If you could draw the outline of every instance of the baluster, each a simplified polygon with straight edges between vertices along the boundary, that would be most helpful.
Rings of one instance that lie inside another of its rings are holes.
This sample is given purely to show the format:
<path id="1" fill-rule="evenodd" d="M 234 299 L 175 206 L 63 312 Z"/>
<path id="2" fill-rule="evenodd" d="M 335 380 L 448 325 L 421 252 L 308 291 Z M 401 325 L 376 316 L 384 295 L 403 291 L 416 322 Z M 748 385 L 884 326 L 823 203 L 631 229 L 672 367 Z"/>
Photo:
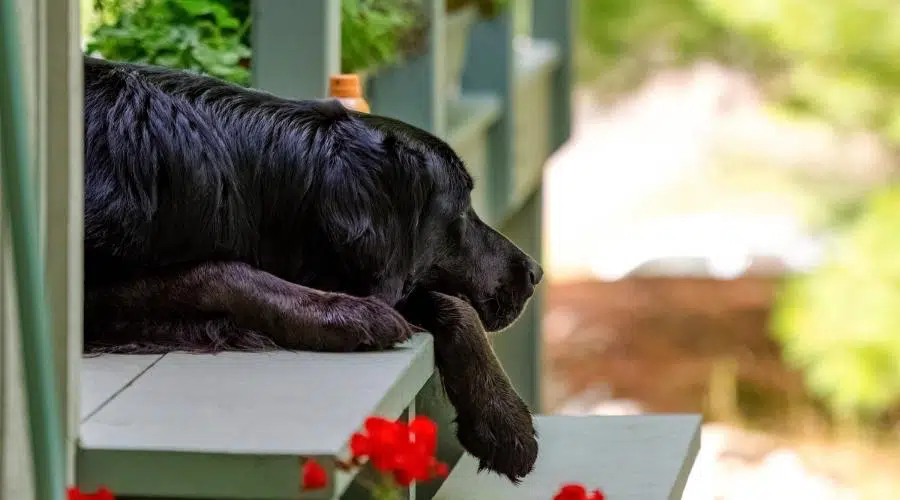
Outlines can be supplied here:
<path id="1" fill-rule="evenodd" d="M 252 9 L 252 62 L 253 86 L 286 98 L 301 99 L 324 98 L 327 94 L 329 76 L 340 71 L 340 0 L 311 0 L 295 1 L 273 0 L 253 0 Z"/>

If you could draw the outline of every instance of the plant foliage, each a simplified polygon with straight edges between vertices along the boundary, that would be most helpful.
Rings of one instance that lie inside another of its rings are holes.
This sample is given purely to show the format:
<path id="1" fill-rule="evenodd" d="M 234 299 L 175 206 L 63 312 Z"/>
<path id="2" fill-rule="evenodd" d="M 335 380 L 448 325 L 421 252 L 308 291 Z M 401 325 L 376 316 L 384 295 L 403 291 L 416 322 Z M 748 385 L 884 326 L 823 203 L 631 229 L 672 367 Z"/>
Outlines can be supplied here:
<path id="1" fill-rule="evenodd" d="M 348 73 L 368 70 L 401 62 L 405 56 L 418 53 L 423 50 L 428 26 L 420 4 L 415 0 L 342 0 L 341 45 L 341 61 L 342 71 Z"/>
<path id="2" fill-rule="evenodd" d="M 825 265 L 810 275 L 792 279 L 783 290 L 773 324 L 775 336 L 783 346 L 786 359 L 802 369 L 810 389 L 825 400 L 837 416 L 854 419 L 876 417 L 896 404 L 900 395 L 900 232 L 896 232 L 897 216 L 900 211 L 900 187 L 894 186 L 879 191 L 866 200 L 861 214 L 839 238 Z"/>
<path id="3" fill-rule="evenodd" d="M 204 73 L 240 84 L 249 84 L 250 72 L 244 63 L 250 55 L 250 49 L 245 41 L 250 19 L 238 19 L 226 6 L 226 2 L 214 0 L 96 0 L 94 7 L 100 24 L 93 30 L 86 49 L 89 54 L 98 54 L 110 59 L 176 67 Z"/>
<path id="4" fill-rule="evenodd" d="M 244 85 L 249 83 L 251 13 L 249 0 L 94 0 L 94 8 L 99 23 L 91 31 L 86 51 L 111 59 L 161 65 L 193 70 Z M 398 63 L 406 56 L 423 50 L 427 29 L 427 23 L 420 4 L 415 0 L 341 0 L 342 17 L 341 32 L 341 64 L 343 72 L 355 72 Z"/>

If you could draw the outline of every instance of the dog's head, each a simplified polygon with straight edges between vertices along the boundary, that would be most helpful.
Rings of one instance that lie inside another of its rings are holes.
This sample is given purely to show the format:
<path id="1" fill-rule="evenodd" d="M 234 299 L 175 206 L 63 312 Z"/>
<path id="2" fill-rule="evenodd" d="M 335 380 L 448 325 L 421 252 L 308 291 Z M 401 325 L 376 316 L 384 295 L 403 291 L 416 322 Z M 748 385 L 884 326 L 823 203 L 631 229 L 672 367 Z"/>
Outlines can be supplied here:
<path id="1" fill-rule="evenodd" d="M 543 275 L 541 266 L 500 233 L 481 220 L 471 206 L 472 179 L 457 154 L 444 142 L 426 132 L 398 121 L 371 115 L 358 115 L 376 136 L 370 138 L 384 159 L 374 171 L 382 190 L 382 201 L 369 200 L 369 207 L 358 195 L 355 204 L 366 213 L 365 223 L 351 222 L 356 234 L 368 231 L 369 237 L 357 238 L 362 254 L 388 253 L 366 256 L 374 264 L 381 257 L 382 282 L 388 284 L 379 292 L 394 304 L 418 290 L 435 291 L 463 298 L 474 307 L 488 331 L 504 329 L 518 317 Z M 380 226 L 377 230 L 361 228 L 367 224 Z M 359 183 L 359 179 L 344 178 L 343 182 Z M 340 217 L 348 222 L 354 219 L 349 215 Z M 359 194 L 363 187 L 350 187 Z M 386 271 L 401 266 L 397 273 Z"/>

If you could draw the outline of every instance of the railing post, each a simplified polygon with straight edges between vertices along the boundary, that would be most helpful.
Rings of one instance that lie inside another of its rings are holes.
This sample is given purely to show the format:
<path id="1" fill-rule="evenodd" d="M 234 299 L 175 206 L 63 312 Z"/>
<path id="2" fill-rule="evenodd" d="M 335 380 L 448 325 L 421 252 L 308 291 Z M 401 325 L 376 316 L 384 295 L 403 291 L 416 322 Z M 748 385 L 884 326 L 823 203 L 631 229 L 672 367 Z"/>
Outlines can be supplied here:
<path id="1" fill-rule="evenodd" d="M 563 145 L 568 139 L 571 133 L 572 121 L 572 108 L 571 95 L 573 72 L 573 25 L 575 2 L 571 0 L 533 0 L 532 33 L 534 38 L 551 40 L 558 46 L 561 60 L 560 65 L 553 75 L 553 88 L 550 102 L 552 122 L 550 127 L 551 139 L 551 150 L 555 150 Z"/>
<path id="2" fill-rule="evenodd" d="M 48 298 L 52 314 L 57 372 L 61 382 L 61 407 L 65 429 L 69 482 L 74 481 L 74 464 L 79 418 L 80 363 L 82 354 L 83 222 L 83 70 L 81 46 L 80 3 L 44 0 L 46 20 L 43 66 L 46 77 L 45 121 L 40 131 L 47 149 L 45 168 L 46 231 L 44 252 Z"/>
<path id="3" fill-rule="evenodd" d="M 540 284 L 523 312 L 515 323 L 505 331 L 492 337 L 492 344 L 507 373 L 520 395 L 534 413 L 541 412 L 541 370 L 543 298 L 543 291 L 546 285 Z M 506 219 L 505 223 L 499 228 L 501 232 L 513 241 L 524 251 L 538 262 L 542 261 L 543 232 L 542 227 L 543 190 L 541 186 L 532 193 L 518 209 Z"/>
<path id="4" fill-rule="evenodd" d="M 253 86 L 285 98 L 300 99 L 324 98 L 327 94 L 329 76 L 340 71 L 340 0 L 252 0 L 252 64 Z"/>
<path id="5" fill-rule="evenodd" d="M 514 102 L 514 61 L 513 34 L 514 9 L 517 2 L 508 2 L 505 8 L 493 19 L 480 21 L 474 26 L 471 34 L 462 84 L 462 92 L 486 93 L 499 96 L 501 100 L 501 115 L 489 130 L 489 147 L 488 156 L 491 212 L 501 218 L 510 199 L 511 187 L 511 172 L 515 165 L 514 144 L 515 107 Z"/>
<path id="6" fill-rule="evenodd" d="M 446 113 L 446 102 L 441 69 L 445 63 L 445 0 L 423 0 L 429 26 L 427 52 L 411 59 L 399 66 L 378 69 L 367 85 L 366 94 L 373 113 L 392 117 L 426 130 L 440 137 L 444 137 L 447 122 Z"/>

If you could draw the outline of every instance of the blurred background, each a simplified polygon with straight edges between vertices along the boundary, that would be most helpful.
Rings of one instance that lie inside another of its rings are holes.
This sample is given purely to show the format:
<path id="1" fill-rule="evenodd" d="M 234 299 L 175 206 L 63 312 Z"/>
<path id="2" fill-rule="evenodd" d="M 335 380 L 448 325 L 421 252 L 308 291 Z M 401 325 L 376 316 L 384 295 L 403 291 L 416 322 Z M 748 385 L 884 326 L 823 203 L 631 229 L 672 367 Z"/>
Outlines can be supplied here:
<path id="1" fill-rule="evenodd" d="M 545 408 L 564 414 L 701 411 L 706 419 L 701 450 L 685 499 L 900 499 L 898 429 L 900 414 L 900 195 L 896 183 L 900 157 L 900 3 L 890 0 L 581 0 L 579 13 L 577 122 L 574 139 L 554 159 L 546 174 L 546 258 L 550 281 L 544 321 Z"/>
<path id="2" fill-rule="evenodd" d="M 545 175 L 545 266 L 548 277 L 544 323 L 544 407 L 547 412 L 578 414 L 661 412 L 702 412 L 706 419 L 702 447 L 685 499 L 895 499 L 900 497 L 900 233 L 900 191 L 895 180 L 900 166 L 900 4 L 894 0 L 579 0 L 574 137 L 552 160 Z M 82 0 L 86 50 L 110 58 L 190 68 L 243 84 L 249 82 L 248 0 Z M 369 2 L 343 0 L 342 69 L 355 72 L 417 51 L 424 31 L 417 16 L 368 12 L 363 23 L 350 23 Z"/>

